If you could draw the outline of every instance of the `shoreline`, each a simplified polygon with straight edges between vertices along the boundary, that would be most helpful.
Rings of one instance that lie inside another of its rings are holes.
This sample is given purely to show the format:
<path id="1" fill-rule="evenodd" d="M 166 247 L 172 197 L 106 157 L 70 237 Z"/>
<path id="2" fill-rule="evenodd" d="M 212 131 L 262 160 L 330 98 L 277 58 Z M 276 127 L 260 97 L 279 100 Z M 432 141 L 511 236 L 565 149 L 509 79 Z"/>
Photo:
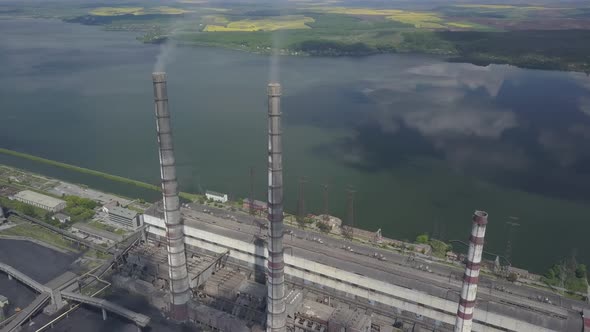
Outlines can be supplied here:
<path id="1" fill-rule="evenodd" d="M 77 253 L 76 252 L 76 251 L 71 250 L 67 250 L 53 245 L 46 242 L 35 239 L 30 237 L 22 236 L 17 236 L 0 234 L 0 240 L 26 241 L 36 244 L 55 251 L 65 254 L 69 255 Z"/>

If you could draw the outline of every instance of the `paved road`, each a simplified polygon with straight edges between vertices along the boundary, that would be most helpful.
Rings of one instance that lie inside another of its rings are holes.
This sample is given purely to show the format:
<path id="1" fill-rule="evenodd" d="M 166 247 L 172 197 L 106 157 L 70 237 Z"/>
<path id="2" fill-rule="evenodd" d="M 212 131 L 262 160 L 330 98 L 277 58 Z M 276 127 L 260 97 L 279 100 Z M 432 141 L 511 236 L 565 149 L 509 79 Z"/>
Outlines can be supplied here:
<path id="1" fill-rule="evenodd" d="M 449 300 L 456 301 L 461 287 L 462 268 L 432 262 L 420 257 L 414 258 L 394 252 L 330 237 L 323 234 L 302 230 L 287 226 L 285 231 L 293 233 L 285 235 L 285 246 L 293 249 L 286 249 L 286 254 L 293 254 L 300 257 L 308 257 L 312 260 L 401 286 L 422 291 Z M 480 307 L 484 305 L 490 310 L 514 316 L 515 307 L 529 307 L 529 310 L 518 310 L 520 319 L 529 321 L 546 320 L 545 326 L 551 326 L 557 330 L 568 330 L 577 328 L 577 321 L 581 321 L 579 314 L 571 309 L 583 306 L 582 302 L 565 299 L 549 292 L 529 287 L 518 286 L 506 281 L 483 277 L 478 298 Z M 230 212 L 194 204 L 183 211 L 188 224 L 193 219 L 200 221 L 197 228 L 250 242 L 256 234 L 264 237 L 266 230 L 255 225 L 264 225 L 266 222 L 238 212 Z M 552 305 L 536 300 L 537 296 L 547 297 L 551 299 Z M 372 257 L 375 252 L 382 254 L 388 260 L 382 261 Z M 432 272 L 427 272 L 416 269 L 420 264 L 427 265 Z M 342 249 L 343 246 L 351 247 L 355 253 Z M 551 325 L 561 320 L 563 325 Z M 562 317 L 562 319 L 551 319 L 551 317 Z M 208 210 L 208 215 L 202 212 Z M 504 291 L 497 290 L 504 287 Z"/>
<path id="2" fill-rule="evenodd" d="M 463 267 L 448 265 L 429 260 L 427 257 L 419 255 L 413 257 L 392 251 L 335 238 L 327 235 L 286 225 L 286 232 L 292 232 L 292 236 L 287 234 L 286 239 L 303 239 L 308 241 L 304 246 L 312 245 L 320 250 L 327 247 L 341 249 L 343 245 L 351 247 L 358 256 L 364 259 L 368 256 L 382 265 L 392 266 L 396 265 L 400 268 L 411 269 L 412 275 L 417 274 L 430 279 L 434 276 L 439 276 L 438 280 L 461 282 L 464 271 Z M 569 309 L 579 307 L 581 302 L 569 299 L 549 291 L 531 287 L 516 285 L 506 280 L 498 279 L 483 275 L 480 279 L 480 290 L 495 293 L 506 293 L 538 301 L 537 298 L 548 298 L 552 304 Z M 252 217 L 241 212 L 235 212 L 213 208 L 194 203 L 190 205 L 191 210 L 183 210 L 185 214 L 191 211 L 201 212 L 205 210 L 211 211 L 211 215 L 225 219 L 233 217 L 234 223 L 227 221 L 223 223 L 224 227 L 238 229 L 240 224 L 249 225 L 266 225 L 266 220 Z M 382 262 L 372 257 L 374 253 L 382 254 L 388 261 Z M 425 270 L 427 265 L 431 273 L 418 271 L 421 264 Z M 261 229 L 260 234 L 265 235 L 267 230 Z M 314 238 L 322 240 L 323 244 L 318 243 Z M 199 217 L 195 213 L 192 217 Z"/>

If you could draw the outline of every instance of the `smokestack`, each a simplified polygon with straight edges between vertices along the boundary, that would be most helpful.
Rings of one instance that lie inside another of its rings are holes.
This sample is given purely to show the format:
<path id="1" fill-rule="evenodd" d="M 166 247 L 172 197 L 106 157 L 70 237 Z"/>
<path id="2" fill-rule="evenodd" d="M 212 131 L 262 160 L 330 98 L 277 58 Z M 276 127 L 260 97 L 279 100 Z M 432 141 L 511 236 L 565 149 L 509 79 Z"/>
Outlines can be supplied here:
<path id="1" fill-rule="evenodd" d="M 190 298 L 190 294 L 184 242 L 183 224 L 181 220 L 177 180 L 170 119 L 170 113 L 168 109 L 168 100 L 166 82 L 166 72 L 156 72 L 152 74 L 154 89 L 154 96 L 160 164 L 165 224 L 166 226 L 170 292 L 171 297 L 170 312 L 172 318 L 179 321 L 187 320 L 187 303 Z"/>
<path id="2" fill-rule="evenodd" d="M 269 131 L 268 162 L 268 218 L 270 226 L 268 232 L 270 240 L 268 246 L 267 279 L 268 294 L 267 299 L 267 332 L 286 332 L 286 308 L 284 300 L 284 272 L 283 249 L 283 188 L 282 165 L 281 120 L 280 104 L 281 88 L 280 83 L 269 83 L 268 88 L 268 111 Z"/>
<path id="3" fill-rule="evenodd" d="M 486 229 L 488 214 L 483 211 L 475 211 L 473 217 L 473 221 L 466 266 L 458 309 L 456 319 L 455 332 L 470 332 L 472 328 L 472 322 L 479 278 L 480 268 L 484 243 L 484 238 Z"/>

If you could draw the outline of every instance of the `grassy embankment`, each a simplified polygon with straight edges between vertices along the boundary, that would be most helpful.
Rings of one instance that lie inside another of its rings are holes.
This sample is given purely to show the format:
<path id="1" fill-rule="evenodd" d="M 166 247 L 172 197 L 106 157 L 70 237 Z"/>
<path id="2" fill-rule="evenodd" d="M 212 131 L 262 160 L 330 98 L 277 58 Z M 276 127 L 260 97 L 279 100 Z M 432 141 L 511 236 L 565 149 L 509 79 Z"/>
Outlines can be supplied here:
<path id="1" fill-rule="evenodd" d="M 40 226 L 26 223 L 24 223 L 4 230 L 0 232 L 0 235 L 17 236 L 25 237 L 35 239 L 49 244 L 62 249 L 70 251 L 74 251 L 71 245 L 71 243 L 58 234 L 50 231 Z"/>
<path id="2" fill-rule="evenodd" d="M 162 190 L 159 186 L 123 177 L 89 169 L 68 164 L 35 156 L 28 154 L 10 150 L 8 149 L 0 148 L 0 153 L 33 161 L 81 173 L 99 177 L 109 180 L 139 187 L 151 190 L 158 191 Z M 193 201 L 199 198 L 199 195 L 189 193 L 181 192 L 180 197 L 188 200 Z"/>

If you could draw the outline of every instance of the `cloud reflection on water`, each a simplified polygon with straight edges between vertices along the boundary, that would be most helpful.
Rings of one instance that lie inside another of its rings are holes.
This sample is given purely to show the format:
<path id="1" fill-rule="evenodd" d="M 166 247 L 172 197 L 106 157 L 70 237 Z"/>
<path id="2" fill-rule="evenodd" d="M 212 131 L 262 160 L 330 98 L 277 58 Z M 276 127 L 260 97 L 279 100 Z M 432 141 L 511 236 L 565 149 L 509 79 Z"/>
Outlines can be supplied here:
<path id="1" fill-rule="evenodd" d="M 502 185 L 559 197 L 589 199 L 589 195 L 579 184 L 590 185 L 584 174 L 590 170 L 590 118 L 579 114 L 590 114 L 590 80 L 584 74 L 529 71 L 507 66 L 480 67 L 467 64 L 435 63 L 396 70 L 392 74 L 367 79 L 352 86 L 331 87 L 331 91 L 349 91 L 342 99 L 350 99 L 350 103 L 326 114 L 315 109 L 316 105 L 306 105 L 305 110 L 297 109 L 298 115 L 287 114 L 287 120 L 292 124 L 301 124 L 329 127 L 353 128 L 355 133 L 351 138 L 340 139 L 327 146 L 318 147 L 317 151 L 361 169 L 370 170 L 384 170 L 409 162 L 416 157 L 426 157 L 445 161 L 448 166 L 458 171 L 482 177 Z M 314 87 L 292 98 L 314 100 L 324 92 L 321 87 Z M 570 192 L 564 187 L 576 183 Z M 287 99 L 287 109 L 302 105 L 290 105 Z M 547 182 L 545 187 L 539 180 Z"/>

